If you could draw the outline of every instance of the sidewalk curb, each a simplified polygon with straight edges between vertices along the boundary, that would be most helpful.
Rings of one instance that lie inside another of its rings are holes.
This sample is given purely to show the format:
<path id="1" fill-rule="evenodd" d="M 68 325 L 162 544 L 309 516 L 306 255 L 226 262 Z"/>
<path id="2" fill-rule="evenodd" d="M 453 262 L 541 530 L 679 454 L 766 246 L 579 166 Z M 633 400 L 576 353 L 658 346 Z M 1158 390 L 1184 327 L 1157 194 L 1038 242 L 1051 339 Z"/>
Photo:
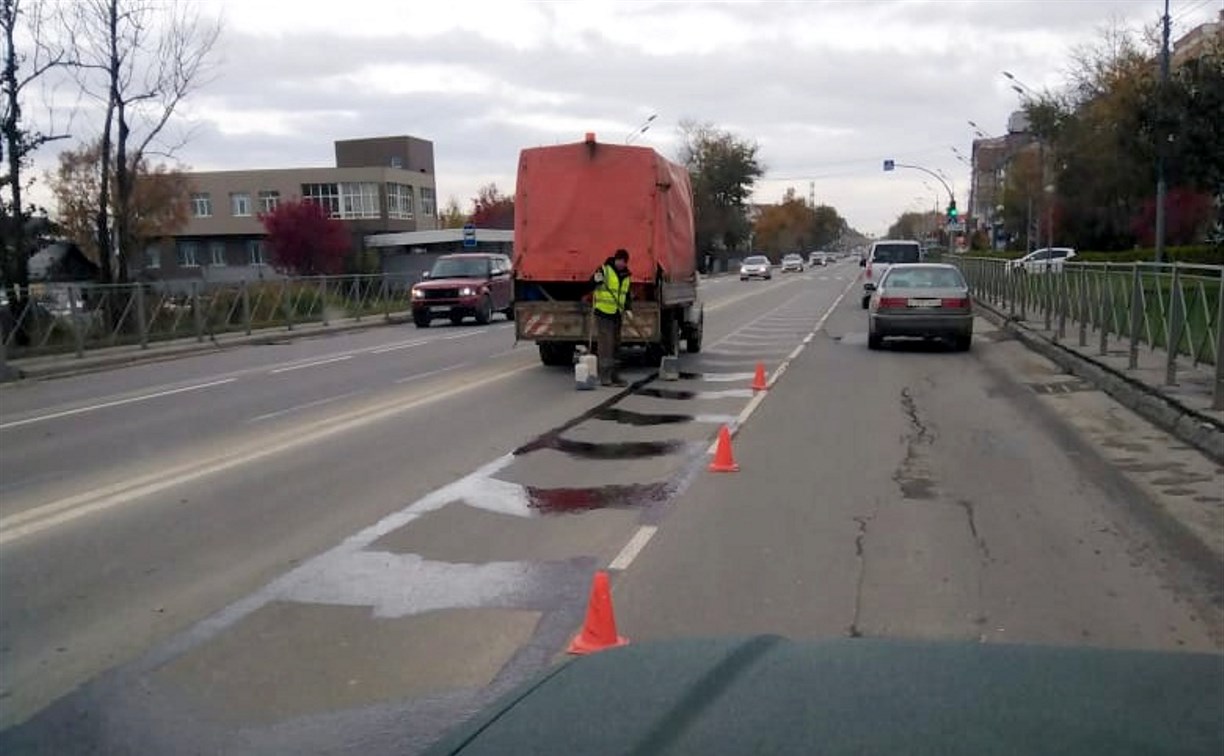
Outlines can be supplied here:
<path id="1" fill-rule="evenodd" d="M 397 319 L 393 315 L 391 321 L 379 316 L 363 322 L 321 327 L 311 330 L 290 330 L 279 328 L 266 332 L 215 341 L 207 338 L 202 342 L 172 346 L 158 346 L 151 344 L 148 350 L 117 355 L 90 357 L 88 351 L 83 359 L 66 354 L 62 362 L 29 368 L 8 361 L 8 375 L 0 375 L 0 385 L 17 381 L 67 377 L 100 372 L 118 367 L 164 362 L 237 347 L 268 344 L 289 339 L 330 335 L 376 327 L 400 325 L 410 321 Z"/>
<path id="2" fill-rule="evenodd" d="M 1140 416 L 1187 444 L 1202 452 L 1217 463 L 1224 464 L 1224 424 L 1212 417 L 1190 408 L 1116 369 L 1095 360 L 1034 332 L 1026 326 L 1009 318 L 989 304 L 975 298 L 978 313 L 1007 333 L 1011 334 L 1027 348 L 1051 360 L 1070 373 L 1091 383 Z"/>

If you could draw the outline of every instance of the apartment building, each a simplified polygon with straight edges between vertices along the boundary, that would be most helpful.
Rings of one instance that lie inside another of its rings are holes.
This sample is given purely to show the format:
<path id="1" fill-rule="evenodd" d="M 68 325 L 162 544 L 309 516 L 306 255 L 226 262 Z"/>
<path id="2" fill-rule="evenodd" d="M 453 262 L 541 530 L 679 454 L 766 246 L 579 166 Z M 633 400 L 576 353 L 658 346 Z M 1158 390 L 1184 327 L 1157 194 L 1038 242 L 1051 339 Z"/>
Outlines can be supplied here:
<path id="1" fill-rule="evenodd" d="M 190 173 L 192 187 L 190 220 L 171 242 L 147 249 L 143 260 L 132 261 L 144 277 L 165 280 L 232 280 L 276 276 L 267 264 L 260 214 L 274 209 L 282 202 L 301 198 L 318 202 L 351 231 L 354 252 L 363 248 L 363 239 L 371 234 L 432 230 L 437 228 L 436 183 L 432 142 L 407 135 L 335 141 L 335 167 L 264 169 Z"/>

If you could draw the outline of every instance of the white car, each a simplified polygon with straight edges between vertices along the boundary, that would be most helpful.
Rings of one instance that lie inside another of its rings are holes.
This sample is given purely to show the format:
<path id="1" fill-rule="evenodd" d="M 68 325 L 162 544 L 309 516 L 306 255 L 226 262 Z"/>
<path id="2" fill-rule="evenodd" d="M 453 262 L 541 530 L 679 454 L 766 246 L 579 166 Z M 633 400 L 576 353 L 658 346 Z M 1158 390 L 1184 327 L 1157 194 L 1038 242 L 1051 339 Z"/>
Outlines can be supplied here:
<path id="1" fill-rule="evenodd" d="M 788 254 L 782 258 L 781 273 L 792 272 L 803 272 L 804 268 L 803 258 L 797 254 Z"/>
<path id="2" fill-rule="evenodd" d="M 809 255 L 808 263 L 812 266 L 825 266 L 829 260 L 824 252 L 814 252 Z"/>
<path id="3" fill-rule="evenodd" d="M 771 264 L 768 258 L 762 255 L 755 255 L 744 258 L 740 268 L 740 280 L 745 281 L 751 278 L 761 278 L 767 280 L 771 280 L 772 276 L 772 271 Z"/>
<path id="4" fill-rule="evenodd" d="M 1006 268 L 1009 273 L 1032 273 L 1061 272 L 1066 261 L 1072 259 L 1076 256 L 1076 252 L 1073 248 L 1059 247 L 1038 249 L 1021 258 L 1009 261 Z"/>
<path id="5" fill-rule="evenodd" d="M 863 282 L 863 294 L 861 300 L 862 309 L 868 309 L 872 293 L 891 265 L 898 264 L 914 264 L 923 262 L 922 248 L 920 242 L 909 240 L 882 240 L 873 242 L 866 257 L 860 261 L 860 266 L 865 268 Z"/>

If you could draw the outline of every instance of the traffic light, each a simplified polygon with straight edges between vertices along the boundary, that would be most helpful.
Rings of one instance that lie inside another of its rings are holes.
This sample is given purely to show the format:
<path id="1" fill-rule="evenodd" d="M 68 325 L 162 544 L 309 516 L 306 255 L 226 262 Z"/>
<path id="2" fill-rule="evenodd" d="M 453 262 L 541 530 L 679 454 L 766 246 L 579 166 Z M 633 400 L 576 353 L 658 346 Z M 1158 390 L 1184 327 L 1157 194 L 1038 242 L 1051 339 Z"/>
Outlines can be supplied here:
<path id="1" fill-rule="evenodd" d="M 958 219 L 958 211 L 955 200 L 953 198 L 947 207 L 947 219 L 949 223 L 955 223 Z"/>

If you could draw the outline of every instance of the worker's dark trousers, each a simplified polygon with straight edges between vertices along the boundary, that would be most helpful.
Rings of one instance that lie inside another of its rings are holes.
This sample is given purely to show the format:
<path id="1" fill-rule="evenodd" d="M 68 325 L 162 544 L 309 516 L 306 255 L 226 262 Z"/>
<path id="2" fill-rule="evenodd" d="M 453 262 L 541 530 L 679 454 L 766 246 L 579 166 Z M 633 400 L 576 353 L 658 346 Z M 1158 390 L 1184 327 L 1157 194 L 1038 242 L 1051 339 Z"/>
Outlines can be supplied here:
<path id="1" fill-rule="evenodd" d="M 610 316 L 596 311 L 594 319 L 597 331 L 597 361 L 600 382 L 605 384 L 614 380 L 619 376 L 616 367 L 616 356 L 620 346 L 621 338 L 621 316 Z"/>

